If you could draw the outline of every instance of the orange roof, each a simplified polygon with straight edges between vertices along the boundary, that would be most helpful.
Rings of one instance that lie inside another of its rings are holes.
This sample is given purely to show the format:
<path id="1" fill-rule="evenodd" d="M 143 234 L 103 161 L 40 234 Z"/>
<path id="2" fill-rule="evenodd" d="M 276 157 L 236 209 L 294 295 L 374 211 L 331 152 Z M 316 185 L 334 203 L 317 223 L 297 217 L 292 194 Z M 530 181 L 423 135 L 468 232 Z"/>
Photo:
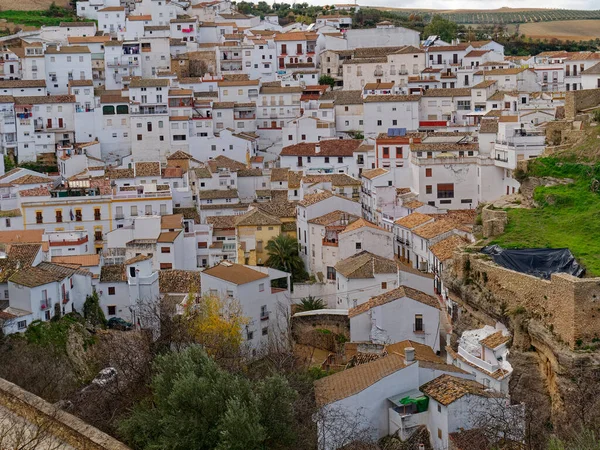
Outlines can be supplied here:
<path id="1" fill-rule="evenodd" d="M 377 225 L 362 218 L 360 218 L 346 227 L 340 234 L 356 230 L 356 229 L 364 227 L 367 227 L 380 230 L 387 232 L 389 231 L 381 227 L 377 226 Z"/>
<path id="2" fill-rule="evenodd" d="M 71 44 L 86 43 L 103 43 L 111 40 L 111 37 L 108 35 L 104 35 L 100 36 L 87 36 L 83 37 L 77 36 L 69 36 L 67 41 Z"/>
<path id="3" fill-rule="evenodd" d="M 307 33 L 298 31 L 294 31 L 296 32 L 291 32 L 283 33 L 276 35 L 274 39 L 276 41 L 303 41 L 307 40 Z"/>
<path id="4" fill-rule="evenodd" d="M 434 219 L 427 215 L 420 213 L 416 212 L 396 220 L 394 223 L 405 228 L 411 229 L 424 224 Z"/>
<path id="5" fill-rule="evenodd" d="M 130 21 L 150 21 L 152 20 L 152 16 L 150 15 L 131 15 L 126 18 Z"/>
<path id="6" fill-rule="evenodd" d="M 232 263 L 223 263 L 223 262 L 213 267 L 205 270 L 201 274 L 206 274 L 235 284 L 240 285 L 256 281 L 264 278 L 268 278 L 268 275 L 259 271 L 250 268 L 243 265 Z"/>
<path id="7" fill-rule="evenodd" d="M 99 266 L 100 262 L 100 254 L 89 254 L 87 255 L 82 255 L 60 256 L 53 256 L 51 262 L 53 263 L 57 263 L 78 264 L 85 267 Z"/>
<path id="8" fill-rule="evenodd" d="M 518 116 L 500 116 L 499 121 L 500 122 L 511 122 L 513 123 L 518 122 L 519 119 Z"/>
<path id="9" fill-rule="evenodd" d="M 48 251 L 49 246 L 48 241 L 42 241 L 42 236 L 45 230 L 39 229 L 37 230 L 24 230 L 4 231 L 0 231 L 0 243 L 6 244 L 23 243 L 43 243 L 43 251 Z"/>

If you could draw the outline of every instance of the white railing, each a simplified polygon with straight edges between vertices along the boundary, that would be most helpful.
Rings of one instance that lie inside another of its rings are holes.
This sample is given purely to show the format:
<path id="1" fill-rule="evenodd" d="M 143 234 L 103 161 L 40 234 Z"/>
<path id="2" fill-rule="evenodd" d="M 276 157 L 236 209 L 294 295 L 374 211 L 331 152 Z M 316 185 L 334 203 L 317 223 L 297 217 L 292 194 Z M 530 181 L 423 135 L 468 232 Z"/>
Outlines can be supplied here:
<path id="1" fill-rule="evenodd" d="M 462 357 L 469 362 L 486 371 L 492 373 L 496 371 L 500 366 L 497 364 L 492 364 L 485 361 L 473 355 L 463 348 L 459 346 L 458 349 L 458 354 Z"/>

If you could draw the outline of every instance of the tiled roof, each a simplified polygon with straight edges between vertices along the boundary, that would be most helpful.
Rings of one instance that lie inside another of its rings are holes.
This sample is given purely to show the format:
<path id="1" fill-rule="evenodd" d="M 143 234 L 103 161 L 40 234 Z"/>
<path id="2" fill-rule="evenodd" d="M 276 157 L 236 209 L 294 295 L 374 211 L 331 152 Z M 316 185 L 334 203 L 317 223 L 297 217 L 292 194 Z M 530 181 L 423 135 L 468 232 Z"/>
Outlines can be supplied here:
<path id="1" fill-rule="evenodd" d="M 212 225 L 214 229 L 235 229 L 236 220 L 240 217 L 235 215 L 225 215 L 223 216 L 210 216 L 206 218 L 206 223 Z"/>
<path id="2" fill-rule="evenodd" d="M 222 168 L 226 168 L 234 171 L 246 169 L 246 165 L 237 161 L 222 155 L 220 155 L 215 158 L 211 160 L 209 160 L 207 164 L 208 164 L 212 172 L 216 172 L 216 169 Z"/>
<path id="3" fill-rule="evenodd" d="M 498 120 L 494 119 L 482 119 L 480 125 L 479 133 L 488 133 L 497 134 L 498 130 Z"/>
<path id="4" fill-rule="evenodd" d="M 200 190 L 198 193 L 198 198 L 203 200 L 206 199 L 219 199 L 238 198 L 238 193 L 237 189 L 223 189 L 219 190 Z"/>
<path id="5" fill-rule="evenodd" d="M 391 94 L 389 95 L 367 95 L 364 99 L 364 103 L 390 102 L 415 102 L 420 100 L 421 95 L 409 95 Z"/>
<path id="6" fill-rule="evenodd" d="M 366 219 L 361 218 L 357 220 L 348 225 L 340 234 L 341 234 L 353 231 L 360 228 L 366 227 L 383 231 L 387 233 L 389 233 L 389 231 L 373 223 L 366 220 Z"/>
<path id="7" fill-rule="evenodd" d="M 120 168 L 115 169 L 111 169 L 106 171 L 106 175 L 111 179 L 116 179 L 133 178 L 135 177 L 134 170 L 133 168 Z"/>
<path id="8" fill-rule="evenodd" d="M 180 230 L 165 232 L 161 232 L 158 237 L 157 242 L 160 243 L 173 243 L 176 239 L 182 232 L 183 231 L 181 228 Z"/>
<path id="9" fill-rule="evenodd" d="M 0 89 L 19 88 L 36 88 L 34 87 L 43 88 L 47 86 L 45 80 L 2 80 L 0 83 Z"/>
<path id="10" fill-rule="evenodd" d="M 89 47 L 85 46 L 69 46 L 62 45 L 60 48 L 52 46 L 48 46 L 45 51 L 46 54 L 63 54 L 90 53 Z"/>
<path id="11" fill-rule="evenodd" d="M 127 281 L 127 277 L 125 272 L 125 268 L 124 264 L 116 264 L 112 265 L 103 265 L 101 269 L 100 278 L 100 282 L 109 282 L 107 283 L 116 282 L 123 282 Z"/>
<path id="12" fill-rule="evenodd" d="M 149 260 L 153 257 L 153 256 L 140 254 L 134 257 L 127 259 L 124 263 L 125 266 L 133 264 L 144 261 Z"/>
<path id="13" fill-rule="evenodd" d="M 183 169 L 180 167 L 167 167 L 163 169 L 162 170 L 162 178 L 182 178 L 183 174 Z"/>
<path id="14" fill-rule="evenodd" d="M 320 202 L 333 196 L 333 193 L 329 191 L 317 192 L 319 193 L 309 194 L 305 195 L 303 199 L 297 204 L 300 206 L 306 207 Z"/>
<path id="15" fill-rule="evenodd" d="M 320 379 L 314 382 L 315 394 L 315 399 L 318 407 L 322 407 L 326 405 L 351 396 L 356 394 L 371 386 L 380 380 L 406 367 L 404 359 L 397 355 L 389 355 L 368 363 L 359 365 Z"/>
<path id="16" fill-rule="evenodd" d="M 319 225 L 325 225 L 325 226 L 340 222 L 343 220 L 348 224 L 349 224 L 361 218 L 359 217 L 341 210 L 336 210 L 318 217 L 308 220 L 309 223 Z"/>
<path id="17" fill-rule="evenodd" d="M 13 283 L 28 287 L 35 287 L 63 280 L 67 276 L 63 276 L 48 270 L 44 270 L 38 267 L 26 267 L 28 268 L 23 268 L 17 271 L 10 277 L 9 281 L 13 282 Z"/>
<path id="18" fill-rule="evenodd" d="M 289 146 L 283 148 L 280 154 L 282 156 L 353 156 L 353 152 L 359 147 L 362 142 L 361 140 L 353 139 L 332 139 L 322 141 L 319 143 L 301 143 Z M 316 152 L 317 145 L 319 145 L 320 151 Z"/>
<path id="19" fill-rule="evenodd" d="M 46 104 L 69 103 L 75 103 L 77 98 L 73 95 L 49 95 L 47 96 L 31 96 L 15 97 L 15 104 L 21 105 L 36 104 Z"/>
<path id="20" fill-rule="evenodd" d="M 494 333 L 479 341 L 480 344 L 493 350 L 494 349 L 510 341 L 511 337 L 510 335 L 504 335 L 501 330 Z"/>
<path id="21" fill-rule="evenodd" d="M 528 68 L 498 68 L 500 69 L 495 69 L 476 72 L 475 75 L 484 75 L 488 76 L 489 75 L 496 76 L 515 75 L 525 71 Z"/>
<path id="22" fill-rule="evenodd" d="M 131 88 L 154 87 L 169 87 L 169 79 L 151 78 L 132 77 L 129 86 Z"/>
<path id="23" fill-rule="evenodd" d="M 433 220 L 433 218 L 427 215 L 421 213 L 415 212 L 396 220 L 394 223 L 408 229 L 412 229 Z"/>
<path id="24" fill-rule="evenodd" d="M 48 188 L 49 187 L 38 187 L 34 188 L 23 190 L 19 192 L 19 196 L 24 197 L 50 196 L 50 192 Z"/>
<path id="25" fill-rule="evenodd" d="M 242 169 L 237 171 L 237 174 L 238 178 L 243 177 L 255 177 L 264 175 L 262 169 L 258 168 L 252 168 L 248 169 Z"/>
<path id="26" fill-rule="evenodd" d="M 303 171 L 288 171 L 288 188 L 291 189 L 296 189 L 300 188 L 300 184 L 303 176 Z"/>
<path id="27" fill-rule="evenodd" d="M 256 281 L 261 279 L 268 278 L 268 275 L 240 264 L 231 263 L 227 262 L 226 264 L 222 263 L 207 269 L 202 272 L 203 274 L 212 276 L 237 285 L 240 285 Z"/>
<path id="28" fill-rule="evenodd" d="M 100 262 L 100 254 L 88 254 L 86 255 L 81 255 L 59 256 L 52 256 L 51 262 L 55 263 L 78 264 L 84 267 L 88 267 L 99 266 Z"/>
<path id="29" fill-rule="evenodd" d="M 423 97 L 452 97 L 467 96 L 471 96 L 471 88 L 451 88 L 439 89 L 435 88 L 433 89 L 429 89 L 424 92 Z"/>
<path id="30" fill-rule="evenodd" d="M 363 92 L 360 90 L 336 90 L 325 92 L 320 98 L 320 100 L 325 101 L 329 101 L 333 100 L 336 105 L 344 105 L 363 104 Z"/>
<path id="31" fill-rule="evenodd" d="M 72 87 L 89 86 L 93 86 L 93 80 L 89 79 L 91 80 L 70 80 L 69 82 L 69 86 Z"/>
<path id="32" fill-rule="evenodd" d="M 251 210 L 243 215 L 239 216 L 236 222 L 236 226 L 260 226 L 277 225 L 281 225 L 281 221 L 279 218 L 272 216 L 261 210 L 257 208 Z"/>
<path id="33" fill-rule="evenodd" d="M 353 279 L 374 278 L 375 274 L 388 274 L 397 273 L 397 266 L 395 261 L 376 255 L 366 251 L 362 251 L 343 260 L 339 261 L 335 265 L 335 269 L 345 277 L 349 279 Z"/>
<path id="34" fill-rule="evenodd" d="M 11 184 L 21 185 L 36 184 L 41 184 L 48 183 L 52 181 L 52 179 L 48 177 L 35 175 L 26 175 L 19 178 L 12 181 L 11 180 Z"/>
<path id="35" fill-rule="evenodd" d="M 358 180 L 346 174 L 342 173 L 334 174 L 312 175 L 307 175 L 302 178 L 302 183 L 313 184 L 325 182 L 330 182 L 334 186 L 360 186 L 361 184 L 360 180 Z"/>
<path id="36" fill-rule="evenodd" d="M 281 218 L 296 218 L 296 206 L 298 202 L 294 201 L 286 201 L 276 200 L 265 203 L 260 203 L 255 205 L 260 209 L 270 215 Z"/>
<path id="37" fill-rule="evenodd" d="M 419 361 L 419 367 L 432 368 L 449 372 L 461 373 L 466 374 L 467 372 L 454 365 L 447 364 L 444 359 L 436 355 L 432 348 L 424 344 L 409 340 L 405 340 L 390 345 L 386 345 L 385 350 L 388 354 L 396 354 L 404 358 L 405 356 L 405 349 L 410 347 L 414 349 L 414 359 Z"/>
<path id="38" fill-rule="evenodd" d="M 431 252 L 438 260 L 442 262 L 452 258 L 454 251 L 459 248 L 465 245 L 465 241 L 461 237 L 457 235 L 453 235 L 437 243 L 430 247 Z"/>
<path id="39" fill-rule="evenodd" d="M 179 293 L 186 294 L 191 291 L 200 292 L 200 272 L 195 270 L 172 270 L 159 270 L 159 289 L 161 293 Z"/>
<path id="40" fill-rule="evenodd" d="M 274 168 L 271 170 L 270 181 L 273 182 L 279 182 L 288 181 L 288 174 L 289 168 Z"/>
<path id="41" fill-rule="evenodd" d="M 196 223 L 199 224 L 201 220 L 200 221 L 200 216 L 198 211 L 196 207 L 181 207 L 179 208 L 173 208 L 173 213 L 176 214 L 182 214 L 184 219 L 188 220 L 192 220 Z"/>
<path id="42" fill-rule="evenodd" d="M 361 174 L 361 176 L 365 178 L 370 180 L 387 173 L 389 173 L 389 171 L 383 168 L 373 168 L 375 169 L 364 170 Z"/>
<path id="43" fill-rule="evenodd" d="M 164 230 L 179 229 L 183 228 L 183 218 L 184 220 L 183 214 L 173 214 L 169 215 L 165 215 L 161 216 L 161 229 Z"/>
<path id="44" fill-rule="evenodd" d="M 135 162 L 135 173 L 136 177 L 157 176 L 157 177 L 161 175 L 161 169 L 160 162 Z"/>
<path id="45" fill-rule="evenodd" d="M 167 157 L 167 160 L 190 160 L 194 158 L 189 154 L 183 151 L 179 150 Z"/>
<path id="46" fill-rule="evenodd" d="M 370 299 L 366 302 L 354 308 L 350 309 L 348 314 L 350 318 L 366 312 L 375 307 L 383 305 L 392 302 L 401 298 L 406 297 L 437 309 L 440 309 L 439 301 L 435 298 L 421 291 L 405 286 L 401 286 L 397 288 Z"/>
<path id="47" fill-rule="evenodd" d="M 426 239 L 430 239 L 450 231 L 456 228 L 456 224 L 454 222 L 446 220 L 439 220 L 434 222 L 426 224 L 414 229 L 413 233 L 422 238 Z"/>
<path id="48" fill-rule="evenodd" d="M 200 168 L 195 168 L 194 171 L 196 175 L 197 178 L 207 179 L 208 178 L 212 178 L 212 174 L 210 169 L 208 168 L 210 167 L 198 167 Z"/>
<path id="49" fill-rule="evenodd" d="M 466 395 L 475 395 L 483 397 L 499 397 L 500 394 L 491 392 L 483 385 L 475 381 L 444 374 L 425 384 L 419 387 L 422 392 L 444 406 L 448 406 L 450 404 Z"/>

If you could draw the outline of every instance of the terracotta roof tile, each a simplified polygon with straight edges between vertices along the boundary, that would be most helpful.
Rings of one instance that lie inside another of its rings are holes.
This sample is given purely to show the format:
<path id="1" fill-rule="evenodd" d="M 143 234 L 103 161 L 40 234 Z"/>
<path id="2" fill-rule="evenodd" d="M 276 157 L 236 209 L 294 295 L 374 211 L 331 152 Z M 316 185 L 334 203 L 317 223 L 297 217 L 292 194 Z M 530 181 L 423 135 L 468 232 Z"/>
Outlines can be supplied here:
<path id="1" fill-rule="evenodd" d="M 494 349 L 510 341 L 511 337 L 510 335 L 504 335 L 501 330 L 492 334 L 481 340 L 480 339 L 480 344 L 491 349 Z"/>
<path id="2" fill-rule="evenodd" d="M 160 243 L 171 243 L 175 242 L 176 238 L 181 234 L 183 230 L 181 228 L 180 230 L 165 232 L 161 232 L 158 237 L 157 242 Z"/>
<path id="3" fill-rule="evenodd" d="M 202 200 L 207 199 L 219 199 L 238 198 L 238 193 L 237 189 L 222 189 L 218 190 L 200 190 L 198 193 L 198 198 Z"/>
<path id="4" fill-rule="evenodd" d="M 261 272 L 239 264 L 226 262 L 227 263 L 222 263 L 204 270 L 201 274 L 212 276 L 237 285 L 240 285 L 256 281 L 261 279 L 268 278 L 267 274 Z"/>
<path id="5" fill-rule="evenodd" d="M 183 228 L 183 218 L 184 220 L 183 214 L 173 214 L 169 215 L 165 215 L 161 216 L 161 229 L 164 230 L 179 229 Z"/>
<path id="6" fill-rule="evenodd" d="M 359 365 L 320 379 L 314 382 L 315 394 L 315 399 L 318 407 L 322 407 L 326 405 L 351 396 L 356 394 L 371 386 L 380 380 L 406 367 L 404 359 L 397 355 L 389 355 L 368 363 Z"/>
<path id="7" fill-rule="evenodd" d="M 105 282 L 109 283 L 116 282 L 123 282 L 127 281 L 127 278 L 124 264 L 116 264 L 112 265 L 103 265 L 101 269 L 100 278 L 100 282 Z"/>
<path id="8" fill-rule="evenodd" d="M 483 397 L 499 397 L 501 394 L 488 391 L 486 387 L 475 381 L 444 374 L 421 386 L 420 391 L 445 406 L 450 404 L 466 395 L 475 395 Z"/>
<path id="9" fill-rule="evenodd" d="M 416 212 L 396 220 L 394 223 L 398 225 L 408 229 L 412 229 L 416 227 L 424 224 L 430 221 L 434 221 L 432 217 L 421 213 Z"/>
<path id="10" fill-rule="evenodd" d="M 366 227 L 383 231 L 387 233 L 391 233 L 389 231 L 373 223 L 366 220 L 366 219 L 361 218 L 357 220 L 348 225 L 340 234 L 341 234 L 353 231 L 360 228 Z"/>
<path id="11" fill-rule="evenodd" d="M 186 294 L 191 291 L 200 292 L 200 272 L 193 270 L 159 270 L 159 289 L 161 293 L 177 293 Z"/>
<path id="12" fill-rule="evenodd" d="M 59 256 L 52 256 L 51 262 L 56 263 L 78 264 L 84 267 L 88 267 L 99 266 L 100 262 L 100 254 L 90 254 L 88 255 L 81 255 Z"/>
<path id="13" fill-rule="evenodd" d="M 212 225 L 214 230 L 231 229 L 235 229 L 236 221 L 239 217 L 235 215 L 225 215 L 223 216 L 210 216 L 206 218 L 206 223 Z"/>
<path id="14" fill-rule="evenodd" d="M 445 220 L 439 220 L 434 222 L 425 224 L 414 229 L 413 233 L 422 238 L 426 239 L 430 239 L 455 229 L 457 225 L 453 221 Z"/>
<path id="15" fill-rule="evenodd" d="M 129 265 L 148 260 L 152 259 L 152 257 L 153 256 L 140 254 L 134 257 L 127 259 L 124 263 L 125 266 Z"/>
<path id="16" fill-rule="evenodd" d="M 161 169 L 160 162 L 136 162 L 134 166 L 135 168 L 135 173 L 136 177 L 158 176 L 157 177 L 161 176 Z"/>
<path id="17" fill-rule="evenodd" d="M 361 176 L 365 178 L 370 180 L 387 173 L 389 173 L 389 171 L 383 168 L 373 168 L 375 169 L 366 170 L 361 173 Z"/>
<path id="18" fill-rule="evenodd" d="M 437 309 L 440 309 L 440 304 L 437 299 L 421 291 L 405 286 L 401 286 L 397 288 L 370 299 L 366 302 L 354 308 L 350 309 L 348 314 L 350 318 L 366 312 L 375 307 L 383 305 L 401 298 L 406 297 Z"/>
<path id="19" fill-rule="evenodd" d="M 345 277 L 349 279 L 353 279 L 374 278 L 375 274 L 392 274 L 397 273 L 397 266 L 395 261 L 371 253 L 366 251 L 362 251 L 343 260 L 339 261 L 335 264 L 335 269 Z"/>
<path id="20" fill-rule="evenodd" d="M 353 156 L 354 151 L 359 147 L 362 142 L 361 140 L 349 139 L 332 139 L 322 141 L 319 143 L 302 143 L 289 146 L 283 148 L 280 154 L 282 156 Z M 318 153 L 315 149 L 318 144 L 321 150 Z"/>
<path id="21" fill-rule="evenodd" d="M 465 240 L 461 237 L 457 235 L 453 235 L 437 243 L 430 247 L 431 253 L 440 261 L 445 261 L 452 258 L 454 251 L 466 244 Z"/>
<path id="22" fill-rule="evenodd" d="M 272 225 L 277 226 L 281 225 L 281 220 L 274 216 L 268 214 L 260 209 L 256 208 L 251 210 L 243 215 L 239 216 L 236 222 L 236 226 L 267 226 Z"/>

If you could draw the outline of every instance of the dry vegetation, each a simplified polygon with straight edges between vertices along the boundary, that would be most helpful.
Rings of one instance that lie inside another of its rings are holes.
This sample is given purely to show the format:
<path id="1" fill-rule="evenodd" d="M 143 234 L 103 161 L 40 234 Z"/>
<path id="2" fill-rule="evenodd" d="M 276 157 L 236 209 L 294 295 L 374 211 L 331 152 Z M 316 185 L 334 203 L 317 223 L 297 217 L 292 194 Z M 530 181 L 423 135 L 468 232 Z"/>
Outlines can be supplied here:
<path id="1" fill-rule="evenodd" d="M 50 6 L 53 0 L 18 0 L 20 1 L 12 0 L 0 0 L 0 11 L 9 10 L 29 11 L 30 10 L 47 10 Z M 60 7 L 69 7 L 69 0 L 55 0 L 56 5 Z"/>
<path id="2" fill-rule="evenodd" d="M 571 21 L 557 21 L 520 24 L 518 32 L 534 39 L 550 39 L 555 38 L 561 40 L 570 40 L 581 41 L 600 38 L 600 20 L 575 20 Z"/>

